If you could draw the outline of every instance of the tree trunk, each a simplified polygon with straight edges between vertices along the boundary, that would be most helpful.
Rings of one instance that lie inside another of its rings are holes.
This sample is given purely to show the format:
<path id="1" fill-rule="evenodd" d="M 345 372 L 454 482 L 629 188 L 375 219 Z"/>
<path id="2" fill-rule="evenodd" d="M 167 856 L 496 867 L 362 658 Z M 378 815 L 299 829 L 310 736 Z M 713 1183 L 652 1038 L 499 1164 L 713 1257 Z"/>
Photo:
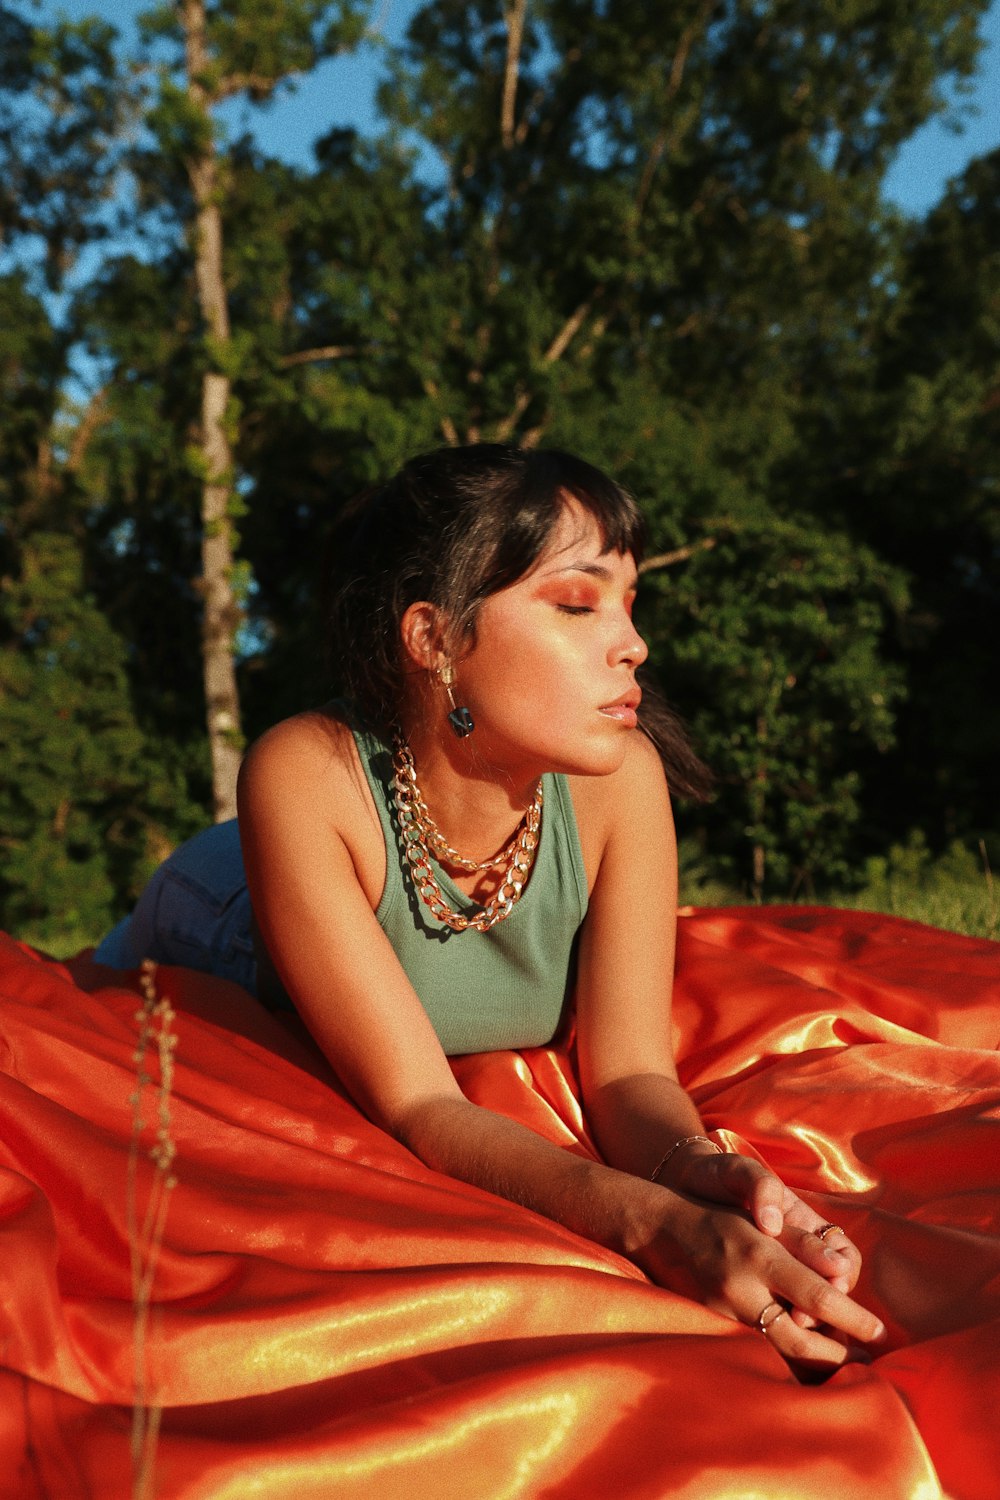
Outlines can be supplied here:
<path id="1" fill-rule="evenodd" d="M 234 657 L 234 637 L 241 613 L 231 583 L 233 559 L 231 520 L 226 512 L 231 488 L 222 477 L 230 474 L 231 454 L 223 423 L 230 392 L 229 378 L 213 371 L 203 377 L 202 406 L 202 450 L 209 466 L 202 492 L 202 636 L 203 676 L 211 757 L 214 817 L 217 822 L 236 816 L 236 781 L 242 755 L 240 708 Z"/>
<path id="2" fill-rule="evenodd" d="M 202 389 L 200 446 L 203 463 L 202 502 L 202 631 L 203 677 L 212 772 L 214 818 L 218 822 L 236 815 L 236 780 L 242 753 L 240 710 L 234 658 L 234 639 L 241 613 L 233 588 L 233 524 L 229 512 L 233 457 L 225 422 L 232 387 L 229 376 L 216 368 L 204 373 Z M 196 206 L 194 256 L 200 308 L 211 343 L 211 363 L 217 365 L 231 336 L 223 272 L 223 235 L 219 193 L 218 159 L 210 130 L 203 150 L 187 164 Z M 207 63 L 204 0 L 182 0 L 189 97 L 208 120 L 211 102 L 203 84 Z"/>
<path id="3" fill-rule="evenodd" d="M 759 833 L 753 845 L 752 862 L 752 895 L 755 902 L 762 902 L 766 871 L 765 849 L 759 835 L 765 819 L 768 776 L 764 753 L 768 735 L 768 723 L 765 715 L 759 714 L 756 723 L 756 733 L 761 756 L 752 791 L 753 820 Z"/>

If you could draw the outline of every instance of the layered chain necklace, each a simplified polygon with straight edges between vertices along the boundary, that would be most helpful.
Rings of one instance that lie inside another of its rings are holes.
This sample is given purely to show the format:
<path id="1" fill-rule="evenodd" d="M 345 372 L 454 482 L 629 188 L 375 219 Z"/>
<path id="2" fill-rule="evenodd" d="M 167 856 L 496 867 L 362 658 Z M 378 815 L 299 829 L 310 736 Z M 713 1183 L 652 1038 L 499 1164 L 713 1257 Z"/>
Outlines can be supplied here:
<path id="1" fill-rule="evenodd" d="M 484 933 L 508 916 L 519 899 L 534 863 L 538 845 L 543 801 L 542 780 L 538 782 L 533 799 L 510 840 L 499 853 L 479 863 L 463 857 L 447 843 L 430 814 L 418 785 L 412 754 L 404 740 L 396 738 L 393 753 L 393 797 L 399 820 L 404 853 L 418 894 L 436 918 L 458 932 L 473 928 Z M 499 887 L 480 912 L 470 917 L 454 910 L 445 899 L 431 867 L 431 853 L 441 862 L 471 873 L 505 869 Z"/>

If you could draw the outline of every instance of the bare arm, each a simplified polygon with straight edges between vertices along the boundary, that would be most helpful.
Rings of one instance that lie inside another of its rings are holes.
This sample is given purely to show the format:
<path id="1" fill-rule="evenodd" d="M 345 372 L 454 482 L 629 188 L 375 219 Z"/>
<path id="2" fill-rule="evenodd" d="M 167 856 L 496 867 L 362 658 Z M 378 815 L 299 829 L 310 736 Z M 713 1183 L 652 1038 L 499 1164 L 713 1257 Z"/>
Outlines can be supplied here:
<path id="1" fill-rule="evenodd" d="M 779 1238 L 801 1261 L 845 1292 L 855 1285 L 861 1256 L 841 1233 L 829 1244 L 819 1241 L 820 1218 L 759 1163 L 739 1155 L 719 1155 L 710 1144 L 696 1141 L 670 1152 L 674 1144 L 705 1132 L 697 1111 L 678 1081 L 672 1046 L 670 1011 L 676 920 L 676 845 L 669 799 L 659 759 L 649 742 L 636 736 L 622 772 L 603 781 L 573 783 L 590 859 L 599 863 L 581 946 L 577 1001 L 578 1051 L 583 1097 L 589 1119 L 606 1160 L 624 1170 L 647 1178 L 671 1152 L 657 1180 L 676 1191 L 746 1210 L 761 1233 Z"/>
<path id="2" fill-rule="evenodd" d="M 613 1167 L 583 1160 L 548 1143 L 527 1128 L 471 1103 L 462 1096 L 430 1022 L 374 915 L 385 872 L 381 833 L 341 734 L 317 716 L 288 722 L 260 741 L 248 755 L 240 781 L 241 836 L 255 910 L 278 973 L 320 1046 L 363 1111 L 435 1169 L 515 1200 L 608 1247 L 637 1259 L 657 1280 L 697 1294 L 712 1305 L 752 1323 L 772 1295 L 781 1296 L 852 1337 L 864 1340 L 877 1334 L 876 1320 L 732 1210 L 707 1205 L 646 1181 L 635 1105 L 618 1147 L 612 1141 Z M 693 1118 L 674 1077 L 666 1076 L 662 1103 L 652 1105 L 654 1120 L 675 1128 Z M 612 1085 L 597 1106 L 604 1133 L 613 1132 L 610 1105 L 620 1084 L 597 1054 L 590 1066 L 590 1087 Z M 808 1345 L 793 1351 L 820 1360 L 840 1362 L 844 1349 L 816 1331 L 795 1330 Z"/>

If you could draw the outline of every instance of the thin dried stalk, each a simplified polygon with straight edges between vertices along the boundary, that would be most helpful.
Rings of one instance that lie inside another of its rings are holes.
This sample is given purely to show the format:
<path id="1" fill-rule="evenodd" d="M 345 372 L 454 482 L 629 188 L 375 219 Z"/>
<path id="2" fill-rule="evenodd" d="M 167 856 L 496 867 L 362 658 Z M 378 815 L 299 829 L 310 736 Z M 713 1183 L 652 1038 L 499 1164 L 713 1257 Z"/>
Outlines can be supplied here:
<path id="1" fill-rule="evenodd" d="M 711 536 L 702 538 L 672 550 L 643 559 L 638 571 L 642 574 L 654 570 L 665 568 L 687 560 L 699 552 L 713 549 L 717 544 L 717 538 Z"/>
<path id="2" fill-rule="evenodd" d="M 155 1398 L 148 1375 L 147 1343 L 156 1270 L 162 1246 L 170 1194 L 177 1182 L 172 1170 L 176 1148 L 171 1136 L 170 1101 L 177 1039 L 171 1029 L 175 1014 L 168 999 L 156 997 L 156 964 L 147 958 L 141 967 L 142 1008 L 136 1013 L 139 1035 L 134 1058 L 136 1065 L 136 1088 L 132 1095 L 132 1128 L 128 1166 L 126 1215 L 130 1255 L 133 1308 L 133 1409 L 131 1438 L 132 1500 L 151 1500 L 155 1492 L 155 1463 L 162 1408 Z M 146 1155 L 152 1163 L 152 1179 L 140 1223 L 139 1192 L 140 1160 Z M 155 1139 L 148 1151 L 143 1151 L 143 1136 L 148 1125 L 142 1108 L 149 1089 L 153 1089 Z M 147 1069 L 147 1055 L 153 1051 L 158 1080 Z"/>

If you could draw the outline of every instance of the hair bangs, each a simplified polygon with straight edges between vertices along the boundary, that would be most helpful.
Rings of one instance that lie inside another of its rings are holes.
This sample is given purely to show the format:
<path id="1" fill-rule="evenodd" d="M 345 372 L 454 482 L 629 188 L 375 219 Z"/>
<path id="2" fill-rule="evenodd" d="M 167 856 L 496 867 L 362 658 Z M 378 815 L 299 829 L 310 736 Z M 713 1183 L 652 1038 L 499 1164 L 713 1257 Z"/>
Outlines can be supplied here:
<path id="1" fill-rule="evenodd" d="M 559 450 L 516 450 L 482 444 L 478 451 L 494 455 L 503 476 L 496 475 L 490 505 L 471 522 L 469 540 L 459 564 L 460 578 L 453 575 L 448 581 L 465 605 L 455 623 L 461 631 L 469 630 L 481 602 L 530 572 L 546 549 L 568 497 L 575 499 L 598 524 L 604 550 L 632 554 L 639 564 L 646 546 L 646 526 L 640 509 L 629 492 L 587 462 Z"/>
<path id="2" fill-rule="evenodd" d="M 564 495 L 569 494 L 583 506 L 598 524 L 606 550 L 632 555 L 638 565 L 645 552 L 647 534 L 644 518 L 634 497 L 623 487 L 588 462 L 569 454 L 557 451 L 544 451 L 535 455 L 539 463 L 540 477 L 551 492 L 551 528 L 555 523 Z"/>

